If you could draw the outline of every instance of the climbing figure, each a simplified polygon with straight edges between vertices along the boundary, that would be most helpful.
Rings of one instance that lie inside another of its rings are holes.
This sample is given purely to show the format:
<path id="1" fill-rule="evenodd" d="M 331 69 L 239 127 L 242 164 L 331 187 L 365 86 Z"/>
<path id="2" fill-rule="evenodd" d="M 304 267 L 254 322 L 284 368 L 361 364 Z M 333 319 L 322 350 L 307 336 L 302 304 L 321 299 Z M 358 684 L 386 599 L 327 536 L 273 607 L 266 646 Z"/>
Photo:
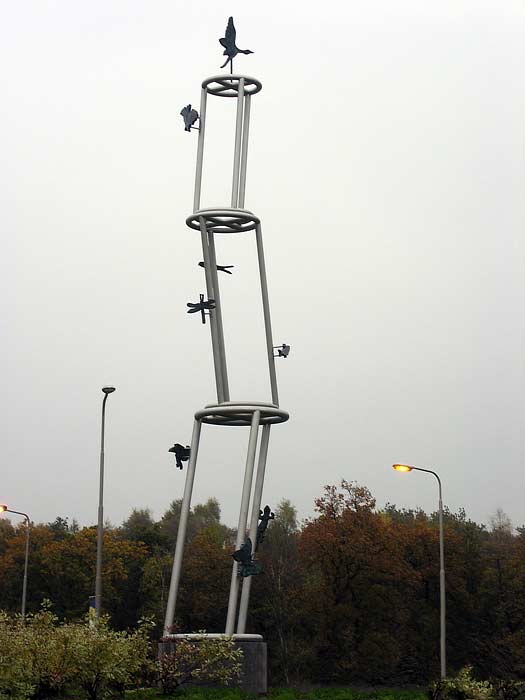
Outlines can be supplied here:
<path id="1" fill-rule="evenodd" d="M 239 576 L 246 577 L 263 573 L 263 566 L 259 563 L 252 560 L 252 540 L 248 537 L 245 543 L 241 545 L 240 549 L 235 551 L 232 555 L 235 561 L 240 564 Z"/>
<path id="2" fill-rule="evenodd" d="M 260 521 L 257 528 L 256 546 L 255 549 L 257 552 L 258 547 L 263 541 L 268 527 L 269 521 L 275 519 L 275 514 L 273 513 L 268 505 L 265 505 L 264 512 L 260 509 L 259 518 Z"/>

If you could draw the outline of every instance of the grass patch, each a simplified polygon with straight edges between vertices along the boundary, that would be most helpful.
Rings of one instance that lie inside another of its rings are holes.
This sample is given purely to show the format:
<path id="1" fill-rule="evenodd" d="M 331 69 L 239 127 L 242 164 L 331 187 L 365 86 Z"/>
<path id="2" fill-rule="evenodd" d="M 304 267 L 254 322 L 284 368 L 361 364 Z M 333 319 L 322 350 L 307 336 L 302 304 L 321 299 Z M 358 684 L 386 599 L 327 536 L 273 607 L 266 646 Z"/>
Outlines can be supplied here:
<path id="1" fill-rule="evenodd" d="M 326 687 L 307 690 L 302 690 L 298 688 L 270 688 L 267 696 L 269 700 L 427 700 L 427 696 L 423 691 L 415 690 L 382 689 L 367 691 L 363 691 L 347 687 Z M 237 689 L 186 688 L 179 691 L 174 695 L 168 696 L 155 689 L 148 689 L 126 692 L 126 700 L 169 700 L 176 698 L 183 700 L 253 700 L 261 697 L 248 693 L 244 693 Z"/>
<path id="2" fill-rule="evenodd" d="M 171 700 L 174 698 L 181 700 L 249 700 L 254 696 L 244 693 L 238 689 L 206 688 L 201 689 L 199 688 L 183 688 L 173 695 L 165 695 L 156 689 L 144 689 L 125 692 L 125 700 Z"/>

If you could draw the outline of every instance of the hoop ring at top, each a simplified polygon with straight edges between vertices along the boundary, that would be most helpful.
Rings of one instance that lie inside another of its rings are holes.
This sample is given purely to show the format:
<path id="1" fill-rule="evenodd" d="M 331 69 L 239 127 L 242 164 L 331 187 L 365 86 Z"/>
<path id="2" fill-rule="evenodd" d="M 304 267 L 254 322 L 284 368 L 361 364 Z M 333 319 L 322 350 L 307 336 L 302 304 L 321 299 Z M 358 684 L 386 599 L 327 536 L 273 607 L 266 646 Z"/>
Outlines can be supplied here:
<path id="1" fill-rule="evenodd" d="M 240 75 L 231 75 L 226 74 L 208 78 L 202 82 L 202 88 L 206 89 L 208 93 L 218 96 L 227 97 L 237 97 L 239 92 L 240 78 L 244 78 L 244 95 L 252 95 L 257 93 L 262 90 L 262 85 L 260 81 L 251 77 Z"/>

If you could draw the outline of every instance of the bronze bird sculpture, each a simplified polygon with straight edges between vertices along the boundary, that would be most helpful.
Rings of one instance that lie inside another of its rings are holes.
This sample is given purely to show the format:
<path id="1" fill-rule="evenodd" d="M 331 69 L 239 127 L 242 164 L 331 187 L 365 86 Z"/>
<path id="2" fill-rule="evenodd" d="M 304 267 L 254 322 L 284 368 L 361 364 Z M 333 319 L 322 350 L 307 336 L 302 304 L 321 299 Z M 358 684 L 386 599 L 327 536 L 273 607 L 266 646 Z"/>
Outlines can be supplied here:
<path id="1" fill-rule="evenodd" d="M 189 104 L 183 108 L 180 113 L 183 118 L 185 126 L 185 131 L 190 132 L 192 128 L 198 129 L 198 127 L 193 127 L 193 124 L 199 119 L 199 115 L 197 111 L 191 107 L 191 104 Z"/>
<path id="2" fill-rule="evenodd" d="M 274 352 L 274 357 L 280 357 L 287 358 L 290 352 L 290 346 L 284 343 L 283 342 L 282 346 L 276 346 L 272 349 L 277 350 L 277 356 Z"/>
<path id="3" fill-rule="evenodd" d="M 176 467 L 182 470 L 183 466 L 182 461 L 188 461 L 190 454 L 190 445 L 185 447 L 179 443 L 175 443 L 173 447 L 168 450 L 168 452 L 174 453 L 176 461 Z"/>
<path id="4" fill-rule="evenodd" d="M 217 264 L 216 267 L 218 271 L 222 271 L 226 273 L 231 275 L 232 273 L 229 268 L 233 268 L 235 266 L 231 265 L 227 265 L 223 266 Z M 197 264 L 201 267 L 205 269 L 205 263 L 202 261 Z"/>
<path id="5" fill-rule="evenodd" d="M 238 53 L 249 54 L 254 52 L 250 50 L 239 49 L 235 44 L 236 36 L 236 31 L 232 17 L 229 18 L 224 38 L 219 39 L 220 44 L 225 48 L 223 55 L 229 56 L 225 62 L 220 68 L 224 68 L 229 62 L 230 64 L 231 73 L 233 73 L 233 65 L 232 63 L 233 59 Z"/>

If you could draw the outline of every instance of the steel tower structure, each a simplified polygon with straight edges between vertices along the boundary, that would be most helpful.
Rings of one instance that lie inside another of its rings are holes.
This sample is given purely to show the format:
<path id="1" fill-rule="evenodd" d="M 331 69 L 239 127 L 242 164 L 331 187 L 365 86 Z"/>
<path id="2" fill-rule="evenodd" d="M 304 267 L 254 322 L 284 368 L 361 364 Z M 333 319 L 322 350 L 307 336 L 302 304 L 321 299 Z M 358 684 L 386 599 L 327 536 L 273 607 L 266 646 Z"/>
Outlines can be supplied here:
<path id="1" fill-rule="evenodd" d="M 245 195 L 251 103 L 253 97 L 261 91 L 262 85 L 257 79 L 242 75 L 233 74 L 210 77 L 202 83 L 193 212 L 185 221 L 189 228 L 200 233 L 202 245 L 208 300 L 213 302 L 209 315 L 217 398 L 217 402 L 195 412 L 190 455 L 187 471 L 165 619 L 165 635 L 169 638 L 175 614 L 177 596 L 182 569 L 183 553 L 202 428 L 203 423 L 226 427 L 237 426 L 249 427 L 249 437 L 237 530 L 236 551 L 245 543 L 247 528 L 252 544 L 256 542 L 271 425 L 288 421 L 289 414 L 280 408 L 274 358 L 274 353 L 261 222 L 255 214 L 245 208 Z M 251 235 L 256 246 L 264 323 L 271 403 L 257 401 L 231 400 L 224 340 L 221 300 L 215 249 L 216 235 Z M 201 187 L 204 162 L 207 102 L 209 98 L 228 98 L 236 100 L 236 113 L 231 198 L 230 205 L 222 208 L 201 208 Z M 246 635 L 245 631 L 252 576 L 244 577 L 239 604 L 239 564 L 233 560 L 227 617 L 223 634 L 227 636 L 261 638 L 256 635 Z M 252 488 L 255 471 L 255 484 Z"/>

